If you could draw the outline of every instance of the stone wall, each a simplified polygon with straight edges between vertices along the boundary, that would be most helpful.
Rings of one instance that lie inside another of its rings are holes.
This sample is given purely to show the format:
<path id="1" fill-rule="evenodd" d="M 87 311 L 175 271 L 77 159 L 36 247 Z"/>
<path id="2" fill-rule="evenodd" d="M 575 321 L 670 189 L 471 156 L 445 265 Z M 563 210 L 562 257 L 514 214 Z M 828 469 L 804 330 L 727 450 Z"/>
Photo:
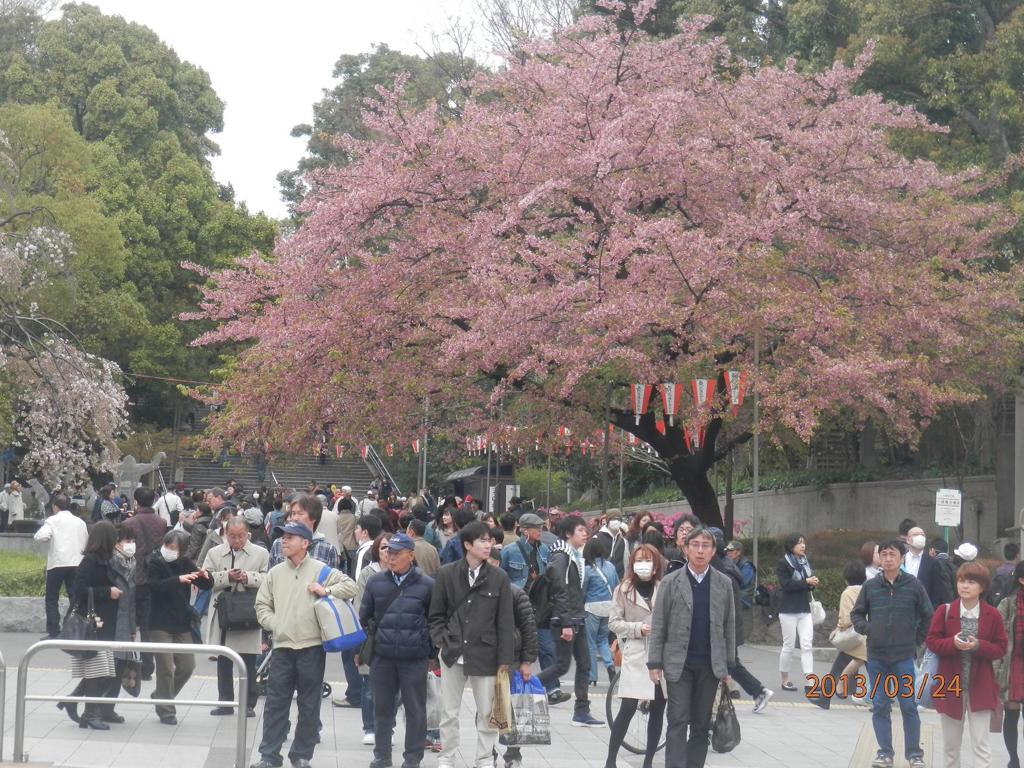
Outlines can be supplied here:
<path id="1" fill-rule="evenodd" d="M 46 630 L 44 598 L 40 597 L 0 597 L 0 632 L 23 632 L 43 634 Z M 68 600 L 61 596 L 59 604 L 59 611 L 62 618 L 68 609 Z"/>
<path id="2" fill-rule="evenodd" d="M 0 552 L 36 553 L 45 557 L 49 546 L 47 542 L 39 542 L 34 540 L 32 534 L 14 533 L 2 533 L 0 536 Z"/>
<path id="3" fill-rule="evenodd" d="M 939 531 L 934 523 L 935 493 L 941 488 L 956 487 L 953 477 L 809 486 L 780 490 L 763 491 L 758 494 L 760 534 L 766 536 L 781 536 L 793 531 L 809 533 L 819 530 L 843 528 L 895 530 L 904 517 L 913 518 L 929 531 Z M 986 552 L 995 552 L 994 543 L 1006 534 L 997 527 L 997 496 L 995 475 L 964 478 L 963 517 L 964 539 L 980 544 Z M 734 496 L 735 519 L 744 536 L 752 536 L 753 495 L 748 493 Z M 691 510 L 685 501 L 628 508 L 627 511 L 649 510 L 661 516 L 672 517 Z M 724 497 L 719 502 L 724 507 Z"/>

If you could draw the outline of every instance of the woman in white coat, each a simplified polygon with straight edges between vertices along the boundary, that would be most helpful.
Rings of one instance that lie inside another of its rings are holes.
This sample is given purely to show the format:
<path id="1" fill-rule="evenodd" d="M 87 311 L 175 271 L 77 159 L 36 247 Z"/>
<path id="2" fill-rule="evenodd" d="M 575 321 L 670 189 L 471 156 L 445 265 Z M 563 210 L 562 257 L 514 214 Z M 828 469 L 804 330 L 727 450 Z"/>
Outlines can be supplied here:
<path id="1" fill-rule="evenodd" d="M 651 544 L 640 544 L 632 551 L 623 579 L 614 592 L 608 626 L 617 637 L 622 656 L 622 660 L 616 695 L 621 699 L 619 711 L 612 725 L 605 768 L 615 768 L 617 755 L 640 701 L 650 701 L 647 739 L 643 768 L 651 768 L 654 756 L 661 738 L 666 702 L 661 686 L 652 682 L 646 665 L 648 640 L 651 630 L 651 619 L 659 584 L 664 572 L 664 559 Z"/>
<path id="2" fill-rule="evenodd" d="M 256 686 L 256 660 L 261 651 L 261 628 L 223 630 L 220 625 L 218 602 L 229 590 L 256 594 L 268 570 L 269 556 L 267 550 L 251 542 L 247 521 L 241 517 L 233 517 L 226 522 L 224 528 L 225 542 L 209 549 L 202 564 L 213 582 L 209 611 L 207 615 L 205 631 L 206 642 L 215 645 L 224 645 L 238 653 L 245 663 L 248 683 L 247 715 L 255 718 L 255 707 L 258 697 Z M 226 657 L 220 655 L 217 659 L 218 700 L 228 702 L 234 700 L 233 681 L 233 663 Z M 234 713 L 233 707 L 226 704 L 212 709 L 211 715 L 230 715 Z"/>

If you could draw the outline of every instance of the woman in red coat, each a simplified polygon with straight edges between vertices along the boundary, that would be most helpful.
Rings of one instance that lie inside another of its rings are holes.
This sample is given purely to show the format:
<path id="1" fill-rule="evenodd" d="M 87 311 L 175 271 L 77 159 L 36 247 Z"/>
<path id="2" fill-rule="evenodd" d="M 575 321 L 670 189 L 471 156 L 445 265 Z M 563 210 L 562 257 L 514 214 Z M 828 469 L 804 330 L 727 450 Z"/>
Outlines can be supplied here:
<path id="1" fill-rule="evenodd" d="M 992 664 L 993 660 L 1001 659 L 1005 653 L 1008 641 L 999 611 L 980 599 L 991 583 L 989 571 L 981 564 L 969 562 L 962 565 L 956 573 L 958 598 L 948 605 L 939 605 L 933 616 L 926 641 L 927 648 L 940 657 L 938 673 L 944 680 L 942 691 L 936 690 L 935 706 L 941 717 L 945 768 L 959 768 L 964 721 L 969 721 L 972 750 L 977 768 L 986 768 L 990 765 L 989 724 L 992 711 L 998 708 L 999 690 Z M 959 696 L 954 692 L 958 686 L 962 692 Z"/>

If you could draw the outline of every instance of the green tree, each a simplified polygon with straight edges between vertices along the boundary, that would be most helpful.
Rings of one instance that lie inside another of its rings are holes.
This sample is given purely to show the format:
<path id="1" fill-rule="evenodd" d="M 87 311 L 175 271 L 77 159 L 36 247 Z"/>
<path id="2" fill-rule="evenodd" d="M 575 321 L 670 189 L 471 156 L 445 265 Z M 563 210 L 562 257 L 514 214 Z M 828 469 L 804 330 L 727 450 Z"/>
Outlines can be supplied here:
<path id="1" fill-rule="evenodd" d="M 208 158 L 219 150 L 207 135 L 222 128 L 223 106 L 204 71 L 180 59 L 153 31 L 88 5 L 66 5 L 61 17 L 45 21 L 31 1 L 0 15 L 0 100 L 8 105 L 50 105 L 49 126 L 60 113 L 64 122 L 48 134 L 37 113 L 20 131 L 18 144 L 33 148 L 51 136 L 46 152 L 48 171 L 38 170 L 34 184 L 51 187 L 38 190 L 75 243 L 74 280 L 47 292 L 64 313 L 73 312 L 75 328 L 89 347 L 118 362 L 127 373 L 207 379 L 217 353 L 187 347 L 203 326 L 180 324 L 177 314 L 195 305 L 201 276 L 180 267 L 182 260 L 216 268 L 254 250 L 270 251 L 277 231 L 275 223 L 261 215 L 255 216 L 226 196 L 213 178 Z M 168 421 L 173 408 L 174 386 L 139 381 L 130 389 L 139 419 Z M 57 181 L 77 188 L 59 195 Z"/>
<path id="2" fill-rule="evenodd" d="M 292 137 L 308 136 L 307 155 L 300 159 L 297 169 L 279 172 L 278 178 L 284 199 L 294 208 L 306 194 L 307 188 L 302 177 L 312 170 L 333 165 L 344 165 L 351 160 L 348 150 L 338 144 L 339 137 L 350 135 L 358 139 L 366 139 L 369 135 L 363 120 L 363 110 L 374 109 L 372 103 L 379 99 L 379 88 L 391 89 L 399 76 L 407 76 L 404 95 L 412 108 L 418 109 L 432 103 L 450 115 L 458 115 L 466 93 L 461 84 L 479 70 L 479 66 L 471 59 L 458 52 L 443 52 L 424 57 L 400 52 L 378 43 L 370 53 L 341 55 L 334 66 L 333 78 L 340 81 L 333 88 L 324 90 L 324 98 L 313 106 L 314 118 L 312 124 L 299 124 L 292 129 Z"/>

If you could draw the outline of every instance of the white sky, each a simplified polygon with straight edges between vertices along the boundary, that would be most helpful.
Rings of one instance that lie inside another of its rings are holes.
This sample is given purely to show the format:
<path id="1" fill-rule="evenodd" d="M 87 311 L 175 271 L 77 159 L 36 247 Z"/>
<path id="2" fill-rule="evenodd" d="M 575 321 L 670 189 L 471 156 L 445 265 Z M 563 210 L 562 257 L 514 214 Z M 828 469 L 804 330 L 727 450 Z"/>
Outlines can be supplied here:
<path id="1" fill-rule="evenodd" d="M 409 53 L 418 53 L 417 44 L 430 51 L 432 34 L 444 31 L 452 17 L 473 18 L 475 7 L 473 0 L 379 0 L 368 2 L 349 0 L 263 0 L 259 2 L 225 0 L 87 0 L 108 14 L 115 14 L 149 27 L 182 58 L 208 72 L 214 89 L 225 103 L 224 132 L 212 136 L 222 150 L 212 163 L 217 181 L 234 185 L 237 199 L 246 202 L 251 210 L 282 218 L 287 211 L 278 194 L 277 172 L 295 167 L 304 150 L 306 139 L 289 136 L 293 125 L 312 122 L 312 105 L 321 98 L 323 89 L 333 86 L 332 69 L 339 55 L 366 52 L 376 42 Z"/>

